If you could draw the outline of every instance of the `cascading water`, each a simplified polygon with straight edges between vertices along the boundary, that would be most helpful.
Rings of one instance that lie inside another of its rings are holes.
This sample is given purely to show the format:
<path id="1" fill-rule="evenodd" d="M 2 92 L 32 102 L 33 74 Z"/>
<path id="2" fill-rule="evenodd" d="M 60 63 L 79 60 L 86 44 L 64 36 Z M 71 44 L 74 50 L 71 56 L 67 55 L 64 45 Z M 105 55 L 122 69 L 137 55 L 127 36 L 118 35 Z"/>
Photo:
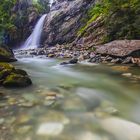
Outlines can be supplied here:
<path id="1" fill-rule="evenodd" d="M 40 40 L 43 27 L 44 22 L 46 15 L 45 13 L 43 16 L 42 14 L 42 16 L 37 23 L 32 33 L 28 38 L 24 44 L 22 45 L 22 49 L 34 49 L 38 47 L 40 43 Z"/>

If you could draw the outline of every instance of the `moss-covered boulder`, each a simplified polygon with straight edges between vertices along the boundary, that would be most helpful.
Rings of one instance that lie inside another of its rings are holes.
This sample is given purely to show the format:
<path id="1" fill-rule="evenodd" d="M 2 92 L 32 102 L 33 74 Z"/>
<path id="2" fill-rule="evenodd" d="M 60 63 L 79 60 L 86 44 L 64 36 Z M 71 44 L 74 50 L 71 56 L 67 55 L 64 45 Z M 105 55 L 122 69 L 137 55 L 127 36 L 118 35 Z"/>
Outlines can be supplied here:
<path id="1" fill-rule="evenodd" d="M 32 82 L 27 73 L 27 72 L 21 69 L 17 69 L 12 65 L 8 63 L 3 63 L 5 62 L 1 63 L 0 64 L 0 85 L 4 86 L 5 87 L 26 87 L 32 84 Z"/>
<path id="2" fill-rule="evenodd" d="M 4 70 L 0 71 L 0 82 L 4 82 L 2 81 L 13 71 L 10 69 L 2 69 Z"/>
<path id="3" fill-rule="evenodd" d="M 24 76 L 20 74 L 11 73 L 10 75 L 6 77 L 6 78 L 2 84 L 3 86 L 8 87 L 25 87 L 31 85 L 32 83 L 31 79 L 27 76 Z"/>
<path id="4" fill-rule="evenodd" d="M 27 73 L 27 72 L 21 69 L 16 69 L 15 68 L 14 73 L 19 74 L 25 76 L 29 75 Z"/>
<path id="5" fill-rule="evenodd" d="M 5 45 L 0 45 L 0 62 L 11 62 L 16 61 L 16 58 L 15 58 L 13 53 L 12 50 L 11 50 Z"/>

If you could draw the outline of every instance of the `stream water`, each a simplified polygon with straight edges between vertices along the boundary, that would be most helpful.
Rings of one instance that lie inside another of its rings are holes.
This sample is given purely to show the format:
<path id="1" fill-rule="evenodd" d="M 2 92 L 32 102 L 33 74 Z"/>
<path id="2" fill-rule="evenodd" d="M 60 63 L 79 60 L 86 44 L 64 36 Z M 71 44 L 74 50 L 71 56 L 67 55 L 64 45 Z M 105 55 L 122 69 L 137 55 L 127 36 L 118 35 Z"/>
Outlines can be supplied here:
<path id="1" fill-rule="evenodd" d="M 1 92 L 6 93 L 6 99 L 0 100 L 0 140 L 140 140 L 140 101 L 140 73 L 138 67 L 109 65 L 92 65 L 82 64 L 62 66 L 58 64 L 63 60 L 36 58 L 22 58 L 17 62 L 13 64 L 17 67 L 24 69 L 29 73 L 33 82 L 33 86 L 27 88 L 13 89 L 5 89 L 0 87 Z"/>

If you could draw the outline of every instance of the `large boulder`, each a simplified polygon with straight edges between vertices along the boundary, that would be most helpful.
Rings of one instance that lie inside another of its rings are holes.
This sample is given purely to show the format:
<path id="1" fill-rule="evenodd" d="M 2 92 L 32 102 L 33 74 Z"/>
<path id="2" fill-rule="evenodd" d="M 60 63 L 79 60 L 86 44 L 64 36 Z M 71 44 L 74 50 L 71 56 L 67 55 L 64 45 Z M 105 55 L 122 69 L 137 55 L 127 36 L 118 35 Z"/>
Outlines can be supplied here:
<path id="1" fill-rule="evenodd" d="M 103 45 L 95 46 L 96 50 L 96 54 L 97 53 L 104 55 L 108 55 L 120 57 L 125 57 L 130 55 L 136 57 L 140 57 L 140 40 L 117 40 L 113 41 L 109 43 Z"/>
<path id="2" fill-rule="evenodd" d="M 24 76 L 20 74 L 11 73 L 11 74 L 7 76 L 3 83 L 3 86 L 8 87 L 25 87 L 31 85 L 32 83 L 29 77 L 28 76 Z"/>
<path id="3" fill-rule="evenodd" d="M 12 65 L 8 63 L 0 63 L 0 85 L 4 86 L 5 87 L 26 87 L 31 85 L 32 83 L 32 82 L 27 73 L 26 72 L 26 71 L 19 69 L 17 69 Z"/>
<path id="4" fill-rule="evenodd" d="M 11 49 L 10 49 L 5 45 L 0 45 L 0 62 L 11 62 L 16 61 L 16 60 L 13 53 Z"/>
<path id="5" fill-rule="evenodd" d="M 82 18 L 83 20 L 85 15 L 86 17 L 86 13 L 89 8 L 94 2 L 96 0 L 59 0 L 52 6 L 51 10 L 47 16 L 45 21 L 44 26 L 42 37 L 42 41 L 46 46 L 51 45 L 61 44 L 65 43 L 69 43 L 73 41 L 76 38 L 78 30 L 83 25 Z"/>

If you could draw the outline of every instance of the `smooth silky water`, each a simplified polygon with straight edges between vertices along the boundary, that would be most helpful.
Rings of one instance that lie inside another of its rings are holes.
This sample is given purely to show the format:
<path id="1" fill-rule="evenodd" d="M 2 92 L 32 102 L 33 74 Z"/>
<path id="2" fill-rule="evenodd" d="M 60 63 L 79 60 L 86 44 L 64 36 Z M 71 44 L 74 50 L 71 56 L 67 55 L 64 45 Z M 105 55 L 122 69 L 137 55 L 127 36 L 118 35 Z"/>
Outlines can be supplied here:
<path id="1" fill-rule="evenodd" d="M 140 99 L 140 74 L 139 67 L 106 65 L 92 65 L 82 64 L 62 66 L 58 64 L 63 60 L 37 58 L 22 58 L 17 62 L 13 63 L 16 67 L 21 68 L 27 71 L 31 77 L 33 84 L 32 86 L 27 88 L 7 89 L 1 88 L 1 92 L 5 93 L 7 97 L 6 99 L 0 101 L 0 125 L 2 129 L 4 129 L 0 135 L 1 140 L 139 140 L 140 138 Z M 125 76 L 121 75 L 126 72 Z"/>

